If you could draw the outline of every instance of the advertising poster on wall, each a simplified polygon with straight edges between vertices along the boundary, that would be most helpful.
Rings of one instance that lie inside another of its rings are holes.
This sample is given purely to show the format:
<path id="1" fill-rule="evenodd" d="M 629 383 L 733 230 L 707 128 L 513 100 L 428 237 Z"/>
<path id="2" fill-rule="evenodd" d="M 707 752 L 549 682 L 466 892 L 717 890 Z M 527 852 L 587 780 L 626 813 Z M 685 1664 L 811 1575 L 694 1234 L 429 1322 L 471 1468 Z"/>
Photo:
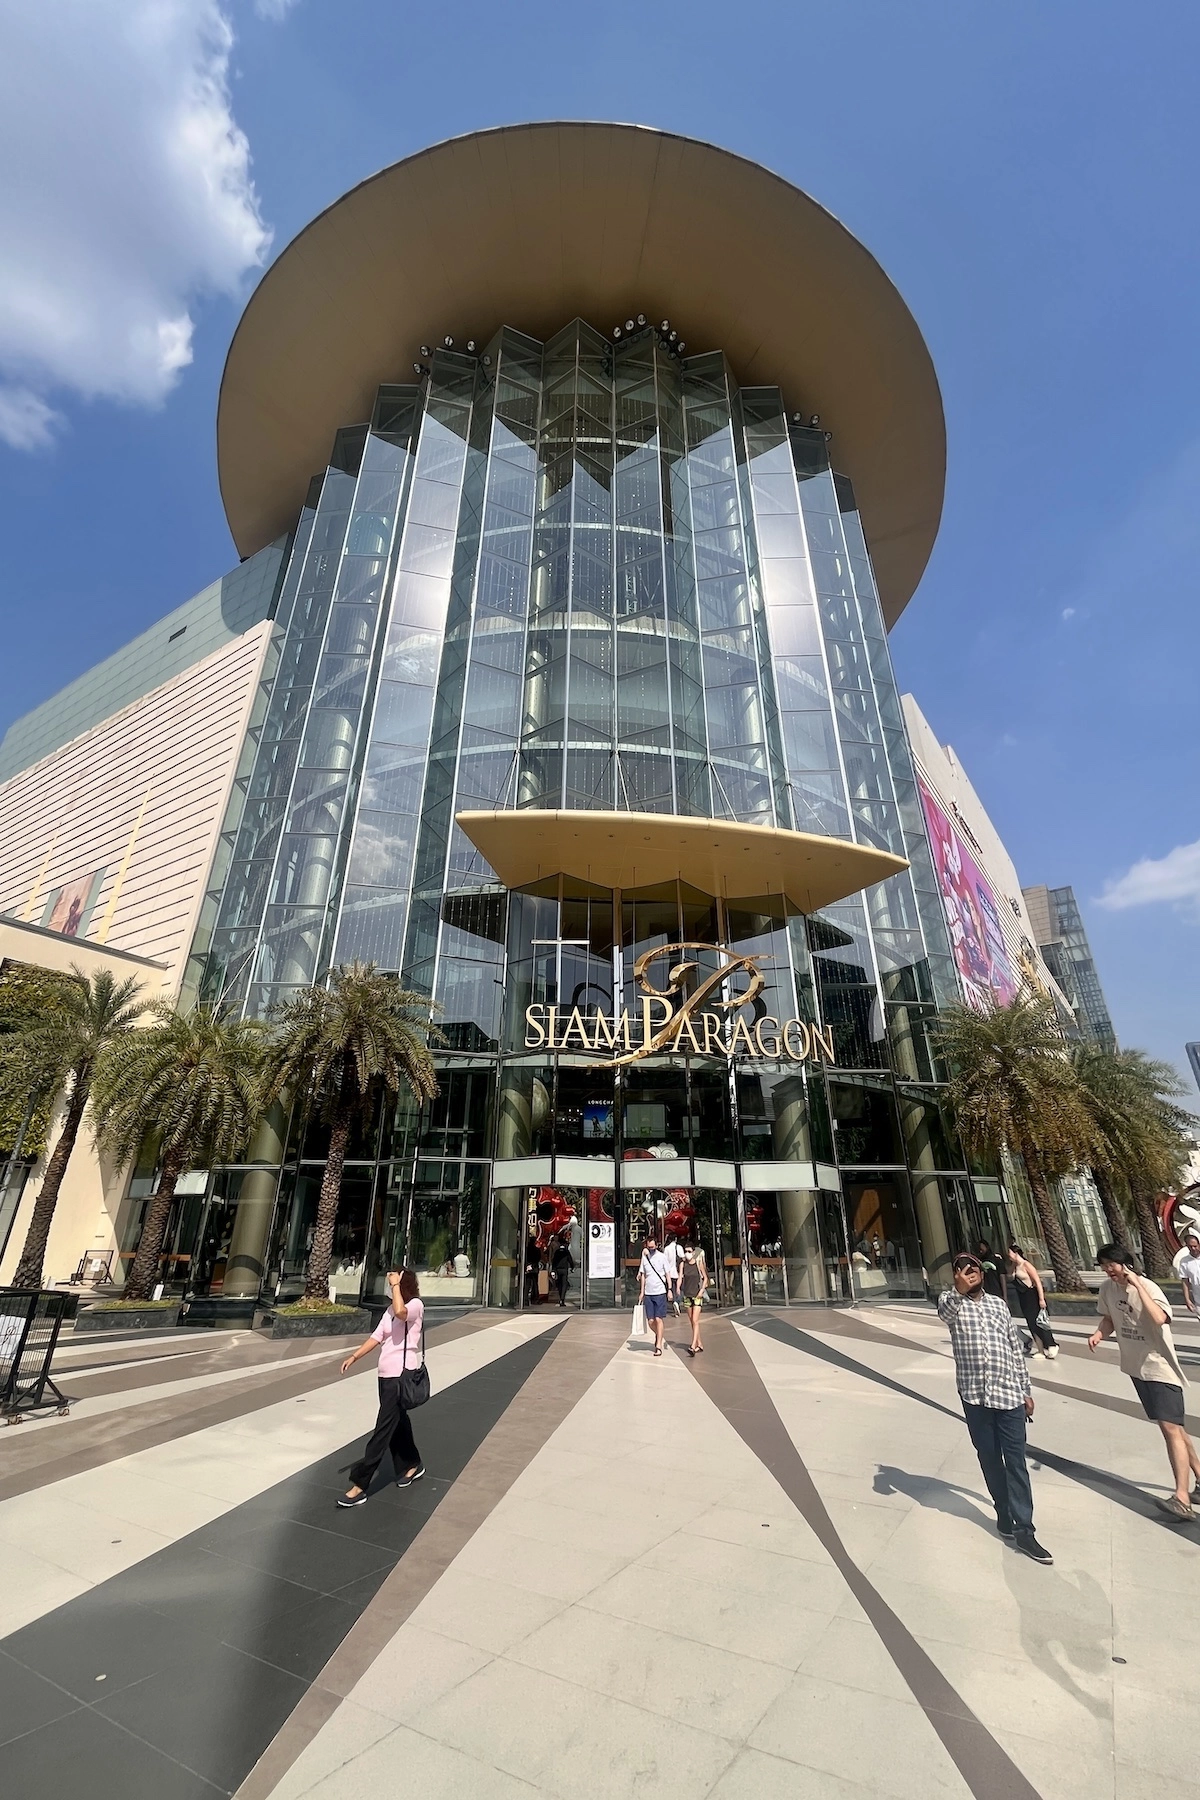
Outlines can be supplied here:
<path id="1" fill-rule="evenodd" d="M 935 869 L 947 917 L 952 950 L 968 1003 L 982 1010 L 991 1001 L 1007 1006 L 1015 997 L 1019 987 L 1001 928 L 999 907 L 995 892 L 939 802 L 918 774 L 918 785 L 932 847 Z"/>
<path id="2" fill-rule="evenodd" d="M 588 1226 L 588 1275 L 590 1279 L 606 1279 L 615 1276 L 615 1223 L 601 1221 L 591 1221 Z"/>
<path id="3" fill-rule="evenodd" d="M 85 935 L 93 903 L 100 884 L 103 871 L 95 871 L 55 888 L 49 896 L 42 921 L 45 928 L 66 936 L 81 937 Z"/>

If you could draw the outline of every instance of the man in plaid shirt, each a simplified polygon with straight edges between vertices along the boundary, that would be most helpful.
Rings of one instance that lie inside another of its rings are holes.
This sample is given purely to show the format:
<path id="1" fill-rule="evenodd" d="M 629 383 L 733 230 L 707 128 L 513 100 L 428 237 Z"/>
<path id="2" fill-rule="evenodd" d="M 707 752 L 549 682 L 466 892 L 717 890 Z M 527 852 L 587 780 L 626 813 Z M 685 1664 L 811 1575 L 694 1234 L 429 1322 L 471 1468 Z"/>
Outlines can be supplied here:
<path id="1" fill-rule="evenodd" d="M 938 1315 L 949 1328 L 958 1388 L 968 1429 L 989 1492 L 995 1505 L 999 1535 L 1035 1561 L 1048 1565 L 1054 1560 L 1034 1536 L 1032 1489 L 1026 1461 L 1026 1421 L 1033 1417 L 1034 1405 L 1020 1334 L 1005 1302 L 985 1291 L 983 1267 L 978 1257 L 961 1253 L 953 1261 L 953 1290 L 943 1291 L 938 1302 Z"/>

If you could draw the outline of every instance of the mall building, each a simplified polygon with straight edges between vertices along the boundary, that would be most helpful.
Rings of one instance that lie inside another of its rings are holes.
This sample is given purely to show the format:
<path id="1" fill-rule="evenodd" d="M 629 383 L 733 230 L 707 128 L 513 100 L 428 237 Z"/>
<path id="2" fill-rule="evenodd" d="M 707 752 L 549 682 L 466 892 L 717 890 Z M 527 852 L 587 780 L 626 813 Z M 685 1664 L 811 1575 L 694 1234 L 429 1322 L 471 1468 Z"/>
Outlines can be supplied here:
<path id="1" fill-rule="evenodd" d="M 965 1240 L 1009 1228 L 1002 1187 L 969 1171 L 947 1112 L 930 1030 L 941 1008 L 969 996 L 1014 928 L 959 906 L 915 763 L 886 641 L 930 557 L 942 507 L 946 442 L 937 379 L 914 318 L 871 254 L 812 198 L 729 152 L 650 129 L 602 124 L 541 124 L 477 133 L 412 156 L 352 190 L 305 229 L 265 274 L 234 335 L 219 396 L 218 468 L 240 568 L 12 728 L 0 750 L 0 912 L 32 961 L 42 936 L 143 960 L 153 989 L 181 1002 L 220 997 L 256 1016 L 352 958 L 373 961 L 437 1002 L 439 1097 L 385 1107 L 353 1147 L 335 1242 L 336 1293 L 379 1298 L 387 1266 L 406 1258 L 430 1295 L 509 1307 L 533 1303 L 553 1245 L 572 1248 L 571 1305 L 624 1306 L 650 1229 L 699 1238 L 725 1305 L 922 1295 Z M 244 1307 L 300 1291 L 322 1174 L 323 1126 L 302 1103 L 264 1124 L 244 1164 L 184 1178 L 163 1277 L 201 1302 Z M 118 1272 L 136 1243 L 152 1168 L 107 1184 L 89 1227 Z M 64 1277 L 83 1248 L 61 1225 L 48 1273 Z M 18 1212 L 0 1274 L 14 1263 L 25 1200 Z"/>

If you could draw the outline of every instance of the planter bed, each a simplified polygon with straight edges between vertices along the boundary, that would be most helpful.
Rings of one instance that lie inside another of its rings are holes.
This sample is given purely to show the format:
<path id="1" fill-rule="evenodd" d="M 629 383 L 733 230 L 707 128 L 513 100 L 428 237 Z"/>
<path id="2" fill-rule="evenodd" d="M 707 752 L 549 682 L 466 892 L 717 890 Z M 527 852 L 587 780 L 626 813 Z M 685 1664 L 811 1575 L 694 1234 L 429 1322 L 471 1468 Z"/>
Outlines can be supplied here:
<path id="1" fill-rule="evenodd" d="M 102 1304 L 79 1308 L 73 1328 L 76 1333 L 110 1330 L 172 1330 L 178 1325 L 182 1302 L 174 1301 L 169 1303 L 125 1304 Z"/>
<path id="2" fill-rule="evenodd" d="M 298 1311 L 278 1310 L 271 1316 L 270 1326 L 272 1339 L 303 1337 L 352 1337 L 360 1340 L 372 1330 L 371 1314 L 365 1308 L 340 1308 L 327 1310 Z"/>

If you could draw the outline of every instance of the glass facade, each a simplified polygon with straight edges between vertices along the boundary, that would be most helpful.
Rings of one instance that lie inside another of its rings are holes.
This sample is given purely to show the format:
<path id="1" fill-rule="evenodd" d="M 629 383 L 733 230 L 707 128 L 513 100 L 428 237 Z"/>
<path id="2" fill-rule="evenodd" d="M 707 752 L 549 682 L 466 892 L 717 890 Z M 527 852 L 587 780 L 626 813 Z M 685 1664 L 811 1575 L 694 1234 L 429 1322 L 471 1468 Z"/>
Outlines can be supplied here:
<path id="1" fill-rule="evenodd" d="M 577 320 L 544 344 L 507 328 L 478 354 L 438 348 L 414 385 L 380 387 L 370 423 L 343 428 L 297 524 L 280 590 L 270 654 L 189 968 L 188 991 L 224 995 L 259 1016 L 337 962 L 372 960 L 441 1005 L 440 1097 L 377 1120 L 349 1160 L 334 1286 L 377 1296 L 388 1257 L 407 1255 L 432 1295 L 515 1305 L 538 1303 L 565 1268 L 567 1304 L 616 1307 L 630 1300 L 640 1241 L 651 1223 L 702 1242 L 723 1304 L 919 1294 L 941 1272 L 968 1173 L 945 1111 L 927 1027 L 956 985 L 865 536 L 850 482 L 832 468 L 827 435 L 790 413 L 779 388 L 739 388 L 720 352 L 686 358 L 668 330 L 638 322 L 609 339 Z M 661 813 L 767 825 L 840 838 L 907 857 L 909 870 L 807 918 L 777 896 L 725 902 L 677 883 L 626 891 L 557 877 L 510 894 L 454 819 L 464 811 L 519 808 Z M 648 949 L 684 945 L 700 970 L 724 949 L 758 959 L 765 983 L 748 1020 L 759 1046 L 743 1057 L 709 1042 L 617 1065 L 577 1039 L 526 1048 L 529 1006 L 603 1015 L 610 1035 L 640 1006 L 633 965 Z M 241 1291 L 290 1292 L 301 1283 L 320 1167 L 320 1129 L 300 1116 L 271 1124 L 246 1171 L 217 1171 L 192 1237 L 228 1243 Z M 789 1058 L 769 1029 L 789 1017 L 821 1027 L 833 1060 Z M 196 1271 L 221 1262 L 195 1248 Z"/>

